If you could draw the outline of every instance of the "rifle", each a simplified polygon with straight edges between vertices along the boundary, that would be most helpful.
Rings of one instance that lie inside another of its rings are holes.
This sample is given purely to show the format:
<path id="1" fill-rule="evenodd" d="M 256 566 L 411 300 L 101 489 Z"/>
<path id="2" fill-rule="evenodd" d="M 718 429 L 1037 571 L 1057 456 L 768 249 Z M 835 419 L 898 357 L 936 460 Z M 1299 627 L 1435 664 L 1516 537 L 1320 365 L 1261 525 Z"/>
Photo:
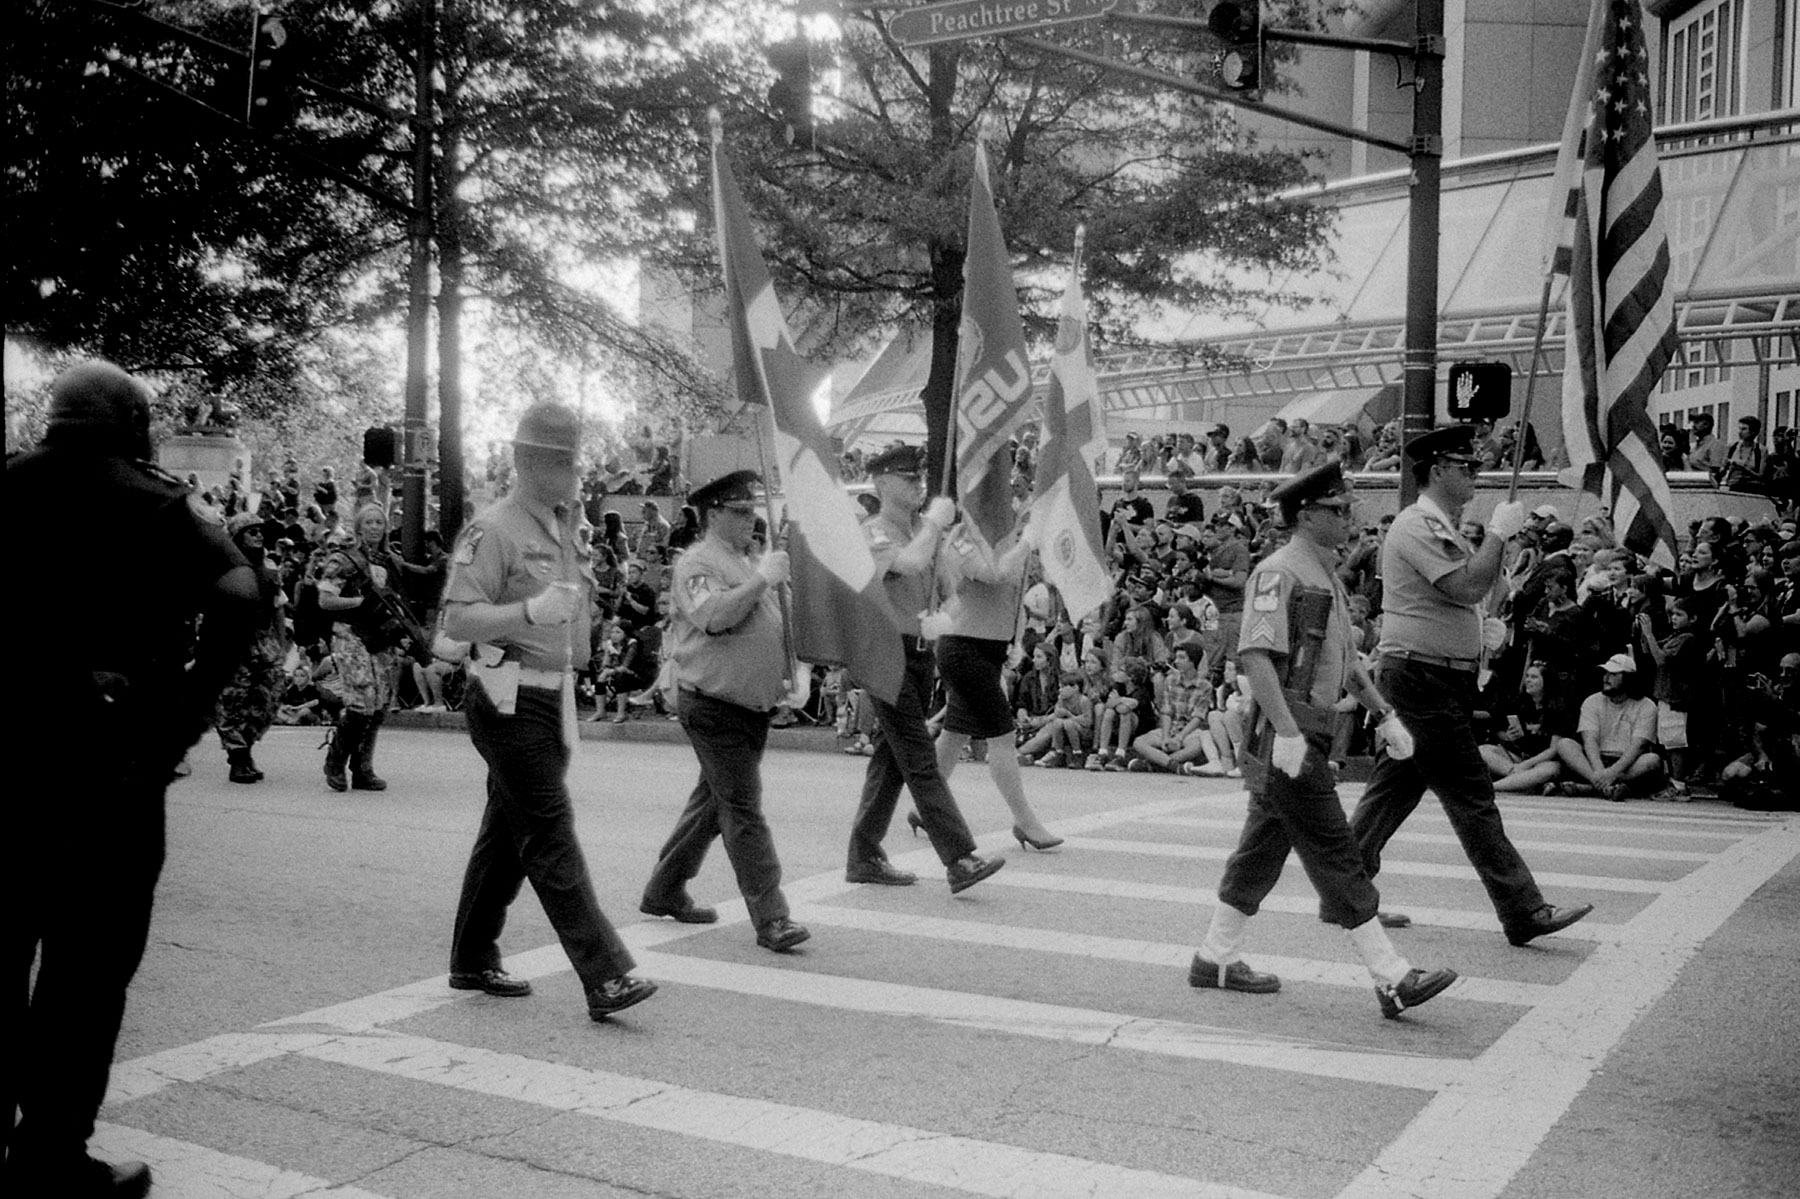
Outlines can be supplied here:
<path id="1" fill-rule="evenodd" d="M 373 652 L 394 646 L 403 649 L 409 658 L 421 665 L 429 665 L 434 659 L 429 636 L 403 596 L 396 591 L 376 583 L 368 557 L 359 545 L 342 549 L 345 556 L 362 575 L 367 584 L 365 594 L 374 600 L 378 613 L 370 612 L 367 604 L 357 611 L 370 613 L 359 619 L 365 641 Z"/>

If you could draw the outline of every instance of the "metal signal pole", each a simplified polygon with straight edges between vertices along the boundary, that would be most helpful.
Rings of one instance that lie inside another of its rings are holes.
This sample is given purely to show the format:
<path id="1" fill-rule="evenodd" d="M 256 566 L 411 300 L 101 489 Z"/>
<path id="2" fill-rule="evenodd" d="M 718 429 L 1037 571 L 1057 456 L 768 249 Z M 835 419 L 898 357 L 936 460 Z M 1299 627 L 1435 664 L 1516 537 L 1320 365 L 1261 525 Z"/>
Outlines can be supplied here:
<path id="1" fill-rule="evenodd" d="M 409 218 L 409 295 L 407 325 L 407 369 L 405 383 L 402 457 L 403 555 L 408 561 L 422 562 L 428 501 L 426 472 L 420 451 L 427 420 L 431 299 L 430 286 L 433 227 L 432 179 L 433 133 L 432 79 L 435 69 L 437 0 L 420 0 L 415 63 L 415 105 L 413 114 L 412 209 Z M 446 430 L 445 437 L 460 436 L 460 430 Z"/>

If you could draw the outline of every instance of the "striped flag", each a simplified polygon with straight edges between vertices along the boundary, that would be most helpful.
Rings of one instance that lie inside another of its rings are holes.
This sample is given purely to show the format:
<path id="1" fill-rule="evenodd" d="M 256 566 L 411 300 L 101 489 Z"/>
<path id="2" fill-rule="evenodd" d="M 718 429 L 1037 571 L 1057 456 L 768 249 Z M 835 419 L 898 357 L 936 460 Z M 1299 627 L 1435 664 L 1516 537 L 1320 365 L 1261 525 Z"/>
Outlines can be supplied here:
<path id="1" fill-rule="evenodd" d="M 1677 348 L 1669 250 L 1662 215 L 1662 188 L 1651 121 L 1651 97 L 1641 9 L 1636 0 L 1595 0 L 1559 161 L 1552 203 L 1562 210 L 1550 266 L 1569 275 L 1563 409 L 1565 442 L 1580 485 L 1609 502 L 1613 524 L 1625 546 L 1673 569 L 1677 555 L 1671 498 L 1660 457 L 1658 434 L 1648 410 L 1650 398 Z"/>
<path id="2" fill-rule="evenodd" d="M 1014 523 L 1010 484 L 1014 458 L 1008 453 L 1008 441 L 1026 420 L 1031 396 L 1031 376 L 1010 263 L 995 209 L 986 153 L 977 143 L 971 192 L 964 272 L 965 284 L 955 380 L 955 458 L 959 496 L 966 524 L 993 548 L 1012 530 Z"/>
<path id="3" fill-rule="evenodd" d="M 750 224 L 747 208 L 716 134 L 712 150 L 714 203 L 739 403 L 768 409 L 789 522 L 794 652 L 803 661 L 847 668 L 854 681 L 884 702 L 897 703 L 904 670 L 899 627 L 860 525 L 858 508 L 841 483 L 830 443 L 811 401 L 820 377 L 796 352 Z"/>
<path id="4" fill-rule="evenodd" d="M 1100 431 L 1101 398 L 1089 354 L 1086 306 L 1080 283 L 1081 240 L 1079 235 L 1060 314 L 1050 379 L 1043 414 L 1043 434 L 1036 471 L 1031 518 L 1046 578 L 1059 592 L 1075 624 L 1110 598 L 1112 586 L 1099 531 L 1099 495 L 1092 468 L 1094 433 Z"/>

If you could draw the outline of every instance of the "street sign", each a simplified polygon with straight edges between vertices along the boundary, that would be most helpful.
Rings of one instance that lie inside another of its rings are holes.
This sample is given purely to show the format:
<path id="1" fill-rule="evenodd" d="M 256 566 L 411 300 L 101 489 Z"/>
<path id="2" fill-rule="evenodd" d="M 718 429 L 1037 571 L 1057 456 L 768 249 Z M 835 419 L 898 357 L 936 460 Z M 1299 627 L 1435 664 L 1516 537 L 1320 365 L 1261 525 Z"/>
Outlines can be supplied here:
<path id="1" fill-rule="evenodd" d="M 1119 0 L 951 0 L 945 3 L 928 4 L 899 11 L 888 20 L 889 33 L 904 46 L 916 47 L 986 36 L 1031 32 L 1053 26 L 1095 19 L 1111 13 Z"/>

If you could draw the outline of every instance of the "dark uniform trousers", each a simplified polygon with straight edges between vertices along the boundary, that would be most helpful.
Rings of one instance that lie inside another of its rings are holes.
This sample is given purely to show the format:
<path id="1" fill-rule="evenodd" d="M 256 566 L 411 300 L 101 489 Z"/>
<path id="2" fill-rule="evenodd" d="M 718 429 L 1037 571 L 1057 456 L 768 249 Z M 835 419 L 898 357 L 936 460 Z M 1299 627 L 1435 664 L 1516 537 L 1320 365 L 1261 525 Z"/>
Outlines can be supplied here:
<path id="1" fill-rule="evenodd" d="M 935 661 L 932 651 L 916 649 L 910 637 L 898 703 L 890 705 L 870 695 L 878 727 L 859 805 L 852 827 L 848 853 L 850 863 L 886 860 L 881 844 L 892 818 L 903 783 L 909 789 L 926 832 L 941 861 L 947 866 L 976 851 L 974 839 L 937 765 L 935 747 L 927 726 L 927 706 L 932 689 Z"/>
<path id="2" fill-rule="evenodd" d="M 644 893 L 648 900 L 675 903 L 699 871 L 713 839 L 720 836 L 755 927 L 789 916 L 789 907 L 780 889 L 781 871 L 770 829 L 763 814 L 760 771 L 771 715 L 684 688 L 679 694 L 678 715 L 699 759 L 701 775 L 674 829 L 662 849 Z"/>
<path id="3" fill-rule="evenodd" d="M 1378 669 L 1378 685 L 1413 735 L 1416 747 L 1413 757 L 1399 762 L 1385 755 L 1378 760 L 1370 784 L 1350 821 L 1370 878 L 1378 874 L 1383 847 L 1415 809 L 1427 787 L 1436 793 L 1469 861 L 1477 871 L 1503 926 L 1526 919 L 1545 903 L 1530 870 L 1505 833 L 1488 768 L 1479 753 L 1472 722 L 1478 699 L 1475 673 L 1385 656 Z"/>
<path id="4" fill-rule="evenodd" d="M 1308 751 L 1298 780 L 1271 766 L 1264 791 L 1251 793 L 1247 817 L 1238 844 L 1228 860 L 1217 891 L 1220 901 L 1253 917 L 1279 879 L 1290 850 L 1296 854 L 1320 898 L 1320 919 L 1352 929 L 1375 917 L 1379 899 L 1337 795 L 1330 765 L 1330 734 L 1306 734 Z"/>
<path id="5" fill-rule="evenodd" d="M 0 1012 L 6 1026 L 7 1060 L 0 1067 L 6 1127 L 0 1137 L 17 1166 L 29 1161 L 55 1166 L 82 1160 L 108 1085 L 108 1075 L 130 985 L 145 952 L 156 886 L 165 857 L 165 790 L 174 756 L 159 770 L 108 770 L 104 763 L 86 761 L 83 781 L 72 788 L 67 766 L 93 747 L 70 737 L 71 726 L 85 738 L 99 721 L 84 721 L 80 706 L 53 702 L 48 707 L 70 723 L 54 727 L 27 720 L 16 730 L 31 750 L 20 757 L 6 824 L 5 891 L 7 996 Z"/>
<path id="6" fill-rule="evenodd" d="M 599 906 L 576 832 L 566 777 L 570 756 L 561 733 L 561 697 L 557 690 L 520 686 L 514 716 L 502 716 L 478 683 L 470 686 L 465 707 L 472 742 L 488 767 L 486 808 L 466 872 L 454 928 L 451 972 L 475 972 L 501 966 L 498 942 L 508 909 L 528 877 L 583 986 L 590 989 L 632 970 L 634 959 Z"/>

